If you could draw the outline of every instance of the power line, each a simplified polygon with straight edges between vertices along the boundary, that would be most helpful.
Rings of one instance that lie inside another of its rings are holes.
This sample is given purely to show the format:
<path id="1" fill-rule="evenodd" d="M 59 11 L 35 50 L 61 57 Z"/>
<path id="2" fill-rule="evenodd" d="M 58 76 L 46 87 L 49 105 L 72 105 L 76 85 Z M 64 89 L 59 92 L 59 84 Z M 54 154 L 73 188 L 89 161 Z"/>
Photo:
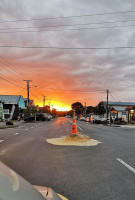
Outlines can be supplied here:
<path id="1" fill-rule="evenodd" d="M 65 50 L 63 49 L 68 50 L 101 50 L 116 49 L 134 49 L 135 47 L 135 46 L 126 46 L 110 47 L 53 47 L 53 46 L 51 47 L 47 46 L 49 47 L 45 46 L 25 46 L 9 45 L 4 45 L 6 46 L 0 45 L 0 48 L 15 48 L 30 49 L 58 49 L 62 50 L 60 49 Z"/>
<path id="2" fill-rule="evenodd" d="M 110 12 L 102 13 L 88 14 L 79 15 L 65 16 L 53 17 L 39 18 L 24 19 L 16 20 L 10 20 L 0 21 L 0 23 L 4 23 L 17 22 L 35 21 L 38 20 L 36 21 L 41 20 L 47 20 L 62 19 L 73 18 L 84 17 L 95 16 L 110 15 L 121 14 L 130 13 L 134 13 L 135 11 L 119 11 L 117 12 Z"/>
<path id="3" fill-rule="evenodd" d="M 109 90 L 109 92 L 114 101 L 119 104 L 118 100 L 117 102 L 116 100 L 113 96 Z"/>
<path id="4" fill-rule="evenodd" d="M 26 88 L 26 87 L 22 89 L 18 92 L 17 93 L 16 95 L 18 95 L 22 93 Z"/>
<path id="5" fill-rule="evenodd" d="M 48 30 L 30 30 L 26 31 L 28 30 L 24 31 L 0 31 L 0 34 L 5 33 L 3 34 L 8 33 L 24 33 L 28 32 L 26 33 L 41 32 L 54 32 L 59 31 L 57 32 L 62 31 L 76 31 L 81 30 L 79 31 L 86 30 L 92 30 L 101 29 L 105 29 L 110 28 L 108 29 L 117 28 L 132 27 L 134 27 L 135 25 L 127 25 L 121 26 L 117 25 L 119 26 L 115 25 L 117 26 L 105 27 L 92 27 L 88 28 L 90 27 L 83 28 L 69 29 L 62 29 Z"/>
<path id="6" fill-rule="evenodd" d="M 16 84 L 11 82 L 11 81 L 4 79 L 6 78 L 0 77 L 0 79 L 4 80 L 9 83 L 21 88 L 22 88 L 22 87 Z"/>
<path id="7" fill-rule="evenodd" d="M 20 84 L 21 83 L 17 81 L 12 79 L 5 75 L 1 73 L 0 74 L 2 75 L 14 82 L 16 82 Z M 3 66 L 1 64 L 0 67 L 6 70 L 11 73 L 12 72 Z"/>
<path id="8" fill-rule="evenodd" d="M 10 66 L 15 73 L 18 74 L 22 78 L 22 76 L 20 74 L 22 74 L 22 73 L 17 71 L 16 68 L 4 58 L 1 56 L 0 57 L 2 60 L 0 60 L 2 63 L 5 64 L 4 62 L 6 62 L 6 64 L 8 64 L 8 66 Z M 2 60 L 4 60 L 4 62 Z"/>
<path id="9" fill-rule="evenodd" d="M 16 27 L 10 28 L 12 27 L 8 28 L 0 28 L 0 30 L 4 30 L 17 29 L 27 29 L 42 28 L 52 28 L 53 27 L 54 28 L 66 26 L 79 26 L 88 25 L 103 24 L 118 23 L 119 23 L 134 22 L 135 20 L 133 19 L 129 20 L 131 19 L 127 20 L 119 20 L 115 21 L 101 22 L 86 23 L 74 24 L 66 24 L 54 25 L 56 26 L 52 25 L 54 26 L 47 25 L 43 26 L 31 27 Z"/>
<path id="10" fill-rule="evenodd" d="M 14 82 L 17 82 L 7 76 L 3 74 L 0 72 L 0 74 L 8 79 L 9 79 Z M 0 66 L 1 68 L 1 64 Z"/>
<path id="11" fill-rule="evenodd" d="M 37 99 L 41 101 L 44 101 L 40 99 L 34 94 L 32 94 L 34 93 L 30 91 L 30 95 L 31 93 L 32 95 L 33 96 Z"/>

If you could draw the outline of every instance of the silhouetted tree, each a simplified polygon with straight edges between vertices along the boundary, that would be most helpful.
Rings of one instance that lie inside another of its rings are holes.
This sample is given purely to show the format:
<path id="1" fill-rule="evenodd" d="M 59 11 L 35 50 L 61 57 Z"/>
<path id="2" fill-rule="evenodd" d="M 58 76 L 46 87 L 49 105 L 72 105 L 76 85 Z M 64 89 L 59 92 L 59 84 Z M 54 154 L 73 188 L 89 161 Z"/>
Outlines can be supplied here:
<path id="1" fill-rule="evenodd" d="M 79 102 L 76 102 L 71 105 L 71 106 L 74 111 L 75 109 L 75 111 L 77 115 L 82 114 L 83 109 L 83 105 Z"/>
<path id="2" fill-rule="evenodd" d="M 89 114 L 94 112 L 94 107 L 92 106 L 88 106 L 86 110 L 86 114 Z"/>
<path id="3" fill-rule="evenodd" d="M 94 108 L 94 114 L 102 115 L 106 113 L 106 111 L 104 107 L 103 102 L 101 102 L 95 107 Z"/>

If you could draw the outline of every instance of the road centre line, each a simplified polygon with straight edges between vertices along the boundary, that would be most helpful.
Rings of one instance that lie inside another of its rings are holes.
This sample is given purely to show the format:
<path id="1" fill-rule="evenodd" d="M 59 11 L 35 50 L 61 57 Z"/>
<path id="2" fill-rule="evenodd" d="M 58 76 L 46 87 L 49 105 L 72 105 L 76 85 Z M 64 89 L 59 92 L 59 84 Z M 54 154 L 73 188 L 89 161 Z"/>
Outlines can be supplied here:
<path id="1" fill-rule="evenodd" d="M 135 169 L 129 165 L 121 159 L 120 158 L 116 158 L 117 162 L 118 161 L 126 167 L 135 174 Z"/>
<path id="2" fill-rule="evenodd" d="M 4 141 L 5 140 L 0 140 L 0 143 Z"/>
<path id="3" fill-rule="evenodd" d="M 81 130 L 83 129 L 77 125 L 77 127 Z M 70 120 L 69 122 L 72 124 L 72 122 Z"/>
<path id="4" fill-rule="evenodd" d="M 16 133 L 13 135 L 18 135 L 20 133 Z"/>
<path id="5" fill-rule="evenodd" d="M 28 130 L 30 129 L 26 129 L 24 130 Z"/>

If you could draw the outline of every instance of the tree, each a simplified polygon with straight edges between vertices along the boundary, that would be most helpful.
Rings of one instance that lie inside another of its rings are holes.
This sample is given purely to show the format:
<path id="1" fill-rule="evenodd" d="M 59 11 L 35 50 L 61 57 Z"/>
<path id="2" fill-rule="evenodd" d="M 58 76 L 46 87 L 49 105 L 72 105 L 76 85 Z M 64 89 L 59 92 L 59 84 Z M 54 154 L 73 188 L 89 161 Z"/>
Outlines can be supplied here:
<path id="1" fill-rule="evenodd" d="M 54 107 L 51 112 L 51 116 L 52 115 L 56 116 L 57 115 L 57 111 Z"/>
<path id="2" fill-rule="evenodd" d="M 103 102 L 100 102 L 94 109 L 94 114 L 102 115 L 106 113 L 106 111 L 104 107 Z"/>
<path id="3" fill-rule="evenodd" d="M 71 106 L 74 111 L 75 109 L 75 111 L 77 115 L 82 114 L 83 109 L 83 105 L 79 102 L 76 102 L 71 105 Z"/>
<path id="4" fill-rule="evenodd" d="M 36 118 L 37 108 L 34 106 L 27 106 L 26 110 L 23 112 L 28 116 L 34 115 L 35 120 L 36 122 Z"/>
<path id="5" fill-rule="evenodd" d="M 94 112 L 94 107 L 92 106 L 88 106 L 86 110 L 86 114 L 89 114 Z"/>
<path id="6" fill-rule="evenodd" d="M 50 113 L 50 106 L 46 105 L 47 106 L 42 107 L 41 111 L 42 109 L 42 113 Z"/>

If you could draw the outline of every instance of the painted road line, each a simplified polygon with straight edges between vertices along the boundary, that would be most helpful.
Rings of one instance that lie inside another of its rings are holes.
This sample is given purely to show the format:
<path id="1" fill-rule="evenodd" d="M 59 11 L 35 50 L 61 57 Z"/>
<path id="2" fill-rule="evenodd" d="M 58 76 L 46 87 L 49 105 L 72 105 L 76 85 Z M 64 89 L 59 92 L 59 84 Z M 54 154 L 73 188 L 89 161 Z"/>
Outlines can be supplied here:
<path id="1" fill-rule="evenodd" d="M 0 143 L 4 141 L 5 140 L 0 140 Z"/>
<path id="2" fill-rule="evenodd" d="M 77 127 L 81 130 L 83 129 L 77 125 Z M 69 122 L 72 124 L 72 122 L 70 120 Z"/>
<path id="3" fill-rule="evenodd" d="M 13 135 L 18 135 L 20 133 L 16 133 Z"/>
<path id="4" fill-rule="evenodd" d="M 26 129 L 24 130 L 28 130 L 30 129 Z"/>
<path id="5" fill-rule="evenodd" d="M 126 167 L 135 174 L 135 169 L 123 161 L 123 160 L 119 158 L 115 159 L 118 161 Z"/>

